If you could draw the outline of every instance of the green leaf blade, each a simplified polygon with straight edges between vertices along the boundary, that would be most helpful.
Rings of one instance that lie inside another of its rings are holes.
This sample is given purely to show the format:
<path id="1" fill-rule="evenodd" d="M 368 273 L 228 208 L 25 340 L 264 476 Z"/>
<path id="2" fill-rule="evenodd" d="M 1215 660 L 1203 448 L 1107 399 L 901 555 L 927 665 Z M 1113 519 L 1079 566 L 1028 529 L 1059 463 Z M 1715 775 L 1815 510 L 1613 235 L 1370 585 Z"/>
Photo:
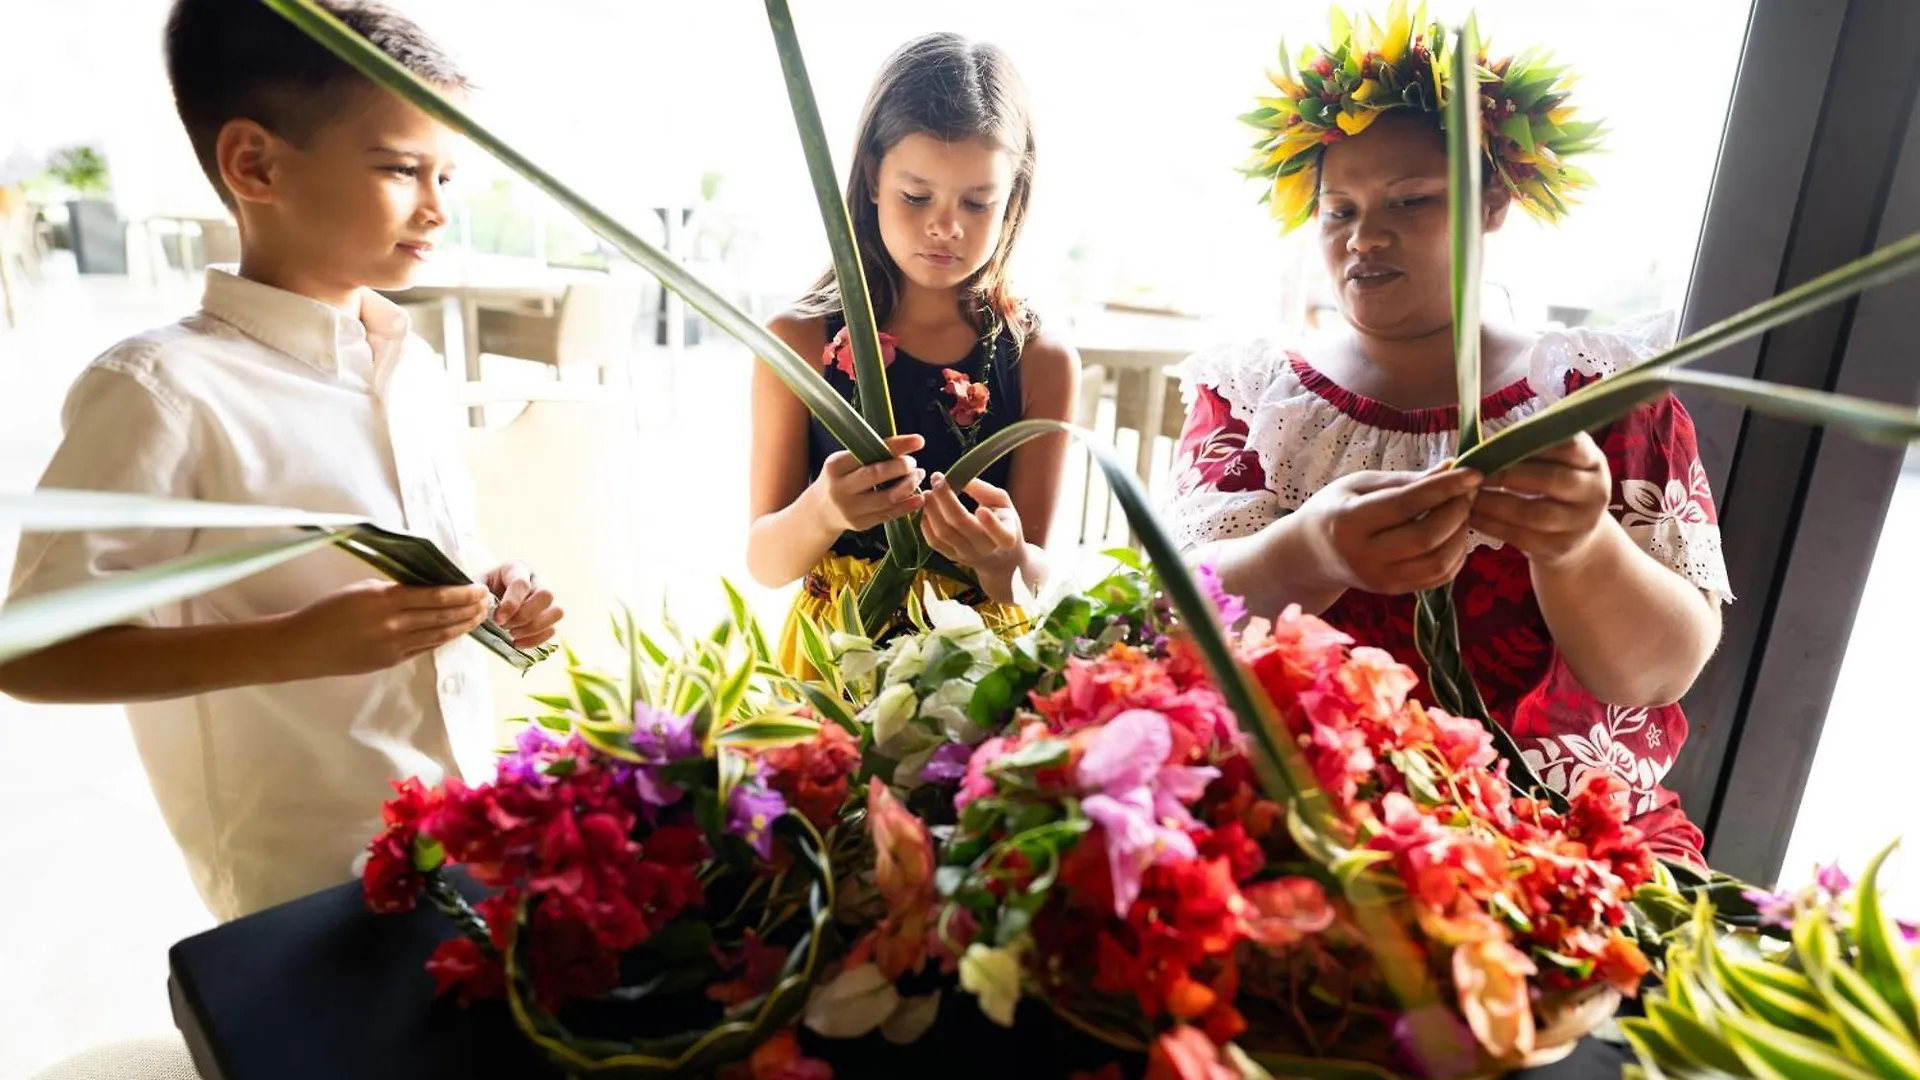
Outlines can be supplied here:
<path id="1" fill-rule="evenodd" d="M 191 555 L 40 596 L 13 601 L 0 611 L 0 663 L 132 618 L 159 607 L 199 596 L 331 545 L 341 539 L 337 533 L 319 533 L 252 544 L 227 550 Z"/>
<path id="2" fill-rule="evenodd" d="M 1471 17 L 1457 35 L 1450 62 L 1451 91 L 1446 104 L 1445 121 L 1449 174 L 1448 196 L 1453 334 L 1459 421 L 1457 455 L 1468 452 L 1480 441 L 1481 317 L 1482 191 L 1480 97 L 1474 60 L 1478 53 L 1476 22 Z"/>

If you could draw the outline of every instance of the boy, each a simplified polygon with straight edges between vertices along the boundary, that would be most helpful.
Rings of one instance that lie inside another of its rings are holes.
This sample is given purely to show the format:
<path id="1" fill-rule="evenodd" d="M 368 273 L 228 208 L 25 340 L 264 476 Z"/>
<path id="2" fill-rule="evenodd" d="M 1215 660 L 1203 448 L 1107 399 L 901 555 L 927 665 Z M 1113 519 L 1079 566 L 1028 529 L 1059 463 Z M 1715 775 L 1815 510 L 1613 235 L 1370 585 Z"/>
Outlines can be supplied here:
<path id="1" fill-rule="evenodd" d="M 437 357 L 408 331 L 407 316 L 372 290 L 406 287 L 448 220 L 440 192 L 452 169 L 453 134 L 366 80 L 255 0 L 176 0 L 166 30 L 166 54 L 179 114 L 205 171 L 239 222 L 243 251 L 238 275 L 210 270 L 201 312 L 113 347 L 82 373 L 65 402 L 65 435 L 41 485 L 344 512 L 429 537 L 464 565 L 483 567 Z M 0 690 L 33 701 L 127 701 L 132 731 L 162 811 L 209 909 L 223 921 L 349 880 L 355 857 L 377 830 L 390 779 L 419 776 L 430 784 L 457 770 L 456 754 L 490 742 L 484 651 L 464 635 L 493 614 L 523 648 L 551 639 L 562 612 L 524 564 L 506 563 L 485 573 L 487 587 L 405 588 L 378 577 L 354 557 L 329 549 L 125 626 L 102 629 L 0 668 Z M 270 535 L 227 529 L 25 535 L 14 576 L 14 596 L 34 594 Z M 327 9 L 437 87 L 459 91 L 466 83 L 441 51 L 409 20 L 368 2 L 325 0 Z"/>

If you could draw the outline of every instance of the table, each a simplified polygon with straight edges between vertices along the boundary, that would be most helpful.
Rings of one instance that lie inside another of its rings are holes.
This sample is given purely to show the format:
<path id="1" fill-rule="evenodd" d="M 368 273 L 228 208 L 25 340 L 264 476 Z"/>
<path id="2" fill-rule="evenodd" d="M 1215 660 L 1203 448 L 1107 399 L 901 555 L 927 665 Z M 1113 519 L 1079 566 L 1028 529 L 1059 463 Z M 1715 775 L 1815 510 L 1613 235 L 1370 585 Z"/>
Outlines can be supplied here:
<path id="1" fill-rule="evenodd" d="M 364 910 L 358 883 L 329 890 L 187 938 L 172 949 L 170 987 L 175 1016 L 204 1080 L 542 1080 L 560 1077 L 517 1033 L 499 1003 L 464 1011 L 450 1000 L 436 1000 L 422 965 L 435 946 L 452 932 L 445 918 L 427 908 L 402 916 L 375 916 Z M 1012 1032 L 993 1026 L 960 994 L 943 1005 L 943 1021 L 912 1047 L 892 1047 L 880 1042 L 808 1041 L 808 1050 L 831 1059 L 840 1078 L 977 1074 L 953 1063 L 970 1061 L 1003 1077 L 1065 1077 L 1070 1070 L 1099 1064 L 1098 1048 L 1061 1034 L 1036 1007 Z M 1532 1080 L 1616 1080 L 1627 1057 L 1617 1047 L 1589 1039 L 1562 1063 L 1516 1075 Z"/>

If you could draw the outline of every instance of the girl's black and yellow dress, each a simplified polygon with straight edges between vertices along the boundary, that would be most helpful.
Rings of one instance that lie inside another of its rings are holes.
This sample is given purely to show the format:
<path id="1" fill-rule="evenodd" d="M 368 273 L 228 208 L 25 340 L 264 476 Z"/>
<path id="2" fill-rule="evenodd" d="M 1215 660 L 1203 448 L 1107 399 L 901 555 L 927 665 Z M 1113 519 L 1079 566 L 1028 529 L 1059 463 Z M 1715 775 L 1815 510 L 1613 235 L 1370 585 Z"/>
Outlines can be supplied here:
<path id="1" fill-rule="evenodd" d="M 900 349 L 886 372 L 897 430 L 923 435 L 926 446 L 912 456 L 928 475 L 947 472 L 968 448 L 1021 418 L 1023 406 L 1019 348 L 1010 331 L 1004 329 L 982 339 L 962 361 L 944 365 L 923 361 Z M 823 623 L 834 598 L 843 587 L 857 591 L 869 581 L 887 550 L 883 526 L 864 531 L 843 533 L 804 579 L 782 630 L 779 653 L 782 669 L 802 678 L 815 674 L 803 656 L 798 625 L 803 615 Z M 922 570 L 912 584 L 915 596 L 930 586 L 938 597 L 960 600 L 979 610 L 988 626 L 998 629 L 1017 624 L 1024 617 L 1018 607 L 991 602 L 981 590 L 943 575 Z M 951 372 L 989 390 L 985 410 L 965 427 L 955 422 Z M 827 458 L 843 448 L 819 421 L 809 418 L 808 483 L 818 478 Z M 856 402 L 856 381 L 836 365 L 829 364 L 823 373 L 831 385 L 850 402 Z M 988 483 L 1005 489 L 1009 481 L 1011 454 L 993 463 L 981 476 Z M 831 342 L 845 323 L 837 313 L 826 318 L 826 337 Z M 905 624 L 905 611 L 896 614 L 896 624 Z"/>

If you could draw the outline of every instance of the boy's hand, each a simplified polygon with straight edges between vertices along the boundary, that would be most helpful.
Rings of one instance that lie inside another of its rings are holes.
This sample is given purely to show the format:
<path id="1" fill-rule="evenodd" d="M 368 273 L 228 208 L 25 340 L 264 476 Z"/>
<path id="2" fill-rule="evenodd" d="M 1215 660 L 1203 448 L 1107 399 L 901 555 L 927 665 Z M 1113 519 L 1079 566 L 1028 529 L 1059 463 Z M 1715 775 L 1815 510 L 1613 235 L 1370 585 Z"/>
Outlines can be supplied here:
<path id="1" fill-rule="evenodd" d="M 1452 579 L 1466 558 L 1467 524 L 1481 477 L 1468 471 L 1444 471 L 1425 474 L 1405 472 L 1360 472 L 1338 478 L 1308 499 L 1297 511 L 1324 585 L 1343 590 L 1356 588 L 1379 595 L 1401 595 L 1435 587 Z"/>
<path id="2" fill-rule="evenodd" d="M 277 647 L 290 663 L 297 679 L 369 673 L 388 669 L 431 651 L 474 630 L 486 619 L 490 605 L 486 590 L 479 586 L 409 587 L 388 581 L 371 580 L 350 585 L 284 618 Z"/>
<path id="3" fill-rule="evenodd" d="M 1516 547 L 1537 567 L 1553 569 L 1577 563 L 1611 519 L 1607 508 L 1613 491 L 1606 456 L 1588 435 L 1582 434 L 1489 477 L 1474 503 L 1470 524 L 1484 534 Z"/>
<path id="4" fill-rule="evenodd" d="M 489 572 L 486 579 L 487 588 L 499 599 L 492 616 L 495 623 L 512 636 L 514 645 L 522 649 L 535 647 L 552 639 L 557 633 L 556 627 L 564 615 L 564 610 L 555 604 L 555 594 L 538 580 L 530 566 L 518 561 L 505 563 Z"/>
<path id="5" fill-rule="evenodd" d="M 887 439 L 888 450 L 897 456 L 866 466 L 844 449 L 829 456 L 812 488 L 823 503 L 826 524 L 836 537 L 843 532 L 861 532 L 920 510 L 926 498 L 918 489 L 925 474 L 908 455 L 924 446 L 924 437 L 909 433 Z"/>

